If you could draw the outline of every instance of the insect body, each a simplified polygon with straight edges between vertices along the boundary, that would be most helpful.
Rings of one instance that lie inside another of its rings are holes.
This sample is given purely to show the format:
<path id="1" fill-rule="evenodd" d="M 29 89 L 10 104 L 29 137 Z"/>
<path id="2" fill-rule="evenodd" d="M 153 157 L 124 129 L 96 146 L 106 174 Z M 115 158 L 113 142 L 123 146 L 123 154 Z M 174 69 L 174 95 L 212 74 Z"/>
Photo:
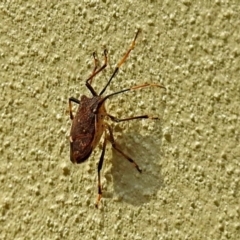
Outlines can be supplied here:
<path id="1" fill-rule="evenodd" d="M 86 86 L 92 94 L 92 97 L 82 96 L 80 100 L 73 97 L 69 98 L 69 107 L 70 117 L 72 121 L 72 125 L 70 133 L 70 160 L 74 163 L 81 163 L 87 160 L 96 146 L 104 133 L 104 138 L 103 147 L 98 166 L 98 196 L 96 206 L 97 208 L 102 195 L 100 172 L 102 168 L 105 152 L 107 141 L 111 143 L 112 147 L 130 162 L 134 165 L 137 170 L 141 173 L 141 170 L 135 161 L 121 150 L 115 141 L 111 127 L 105 122 L 105 118 L 107 117 L 116 122 L 130 121 L 130 120 L 147 118 L 154 119 L 158 119 L 158 117 L 152 117 L 145 115 L 119 119 L 107 113 L 104 105 L 106 100 L 115 95 L 149 86 L 165 88 L 165 87 L 161 85 L 148 83 L 146 84 L 135 86 L 115 92 L 105 96 L 103 94 L 109 85 L 121 66 L 126 60 L 129 54 L 134 48 L 137 37 L 140 31 L 138 30 L 128 50 L 118 64 L 105 86 L 98 95 L 91 85 L 93 78 L 107 66 L 107 50 L 104 51 L 104 56 L 105 60 L 103 66 L 98 69 L 98 61 L 94 52 L 93 54 L 95 65 L 93 72 L 86 81 Z M 72 102 L 79 104 L 76 114 L 73 117 L 72 108 Z"/>
<path id="2" fill-rule="evenodd" d="M 106 114 L 104 104 L 100 108 L 98 114 L 96 114 L 94 109 L 97 109 L 101 97 L 96 96 L 91 98 L 89 98 L 83 95 L 79 103 L 79 107 L 77 113 L 73 119 L 71 131 L 70 136 L 70 158 L 73 163 L 80 163 L 85 161 L 91 154 L 93 150 L 99 142 L 101 137 L 104 130 L 104 123 L 103 121 Z M 70 101 L 74 101 L 74 99 L 70 97 Z"/>

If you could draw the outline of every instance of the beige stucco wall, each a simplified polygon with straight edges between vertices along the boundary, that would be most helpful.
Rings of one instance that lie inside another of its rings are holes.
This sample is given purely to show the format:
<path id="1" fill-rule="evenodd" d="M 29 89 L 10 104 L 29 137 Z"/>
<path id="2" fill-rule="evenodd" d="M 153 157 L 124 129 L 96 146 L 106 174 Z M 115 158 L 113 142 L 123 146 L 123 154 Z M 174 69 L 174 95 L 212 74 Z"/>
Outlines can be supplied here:
<path id="1" fill-rule="evenodd" d="M 1 113 L 0 130 L 1 143 L 0 148 L 0 239 L 191 239 L 240 239 L 240 184 L 240 129 L 240 81 L 239 77 L 240 57 L 240 4 L 236 1 L 170 1 L 85 1 L 5 1 L 0 3 L 0 109 Z M 108 102 L 108 109 L 111 114 L 124 117 L 142 114 L 158 115 L 162 119 L 157 122 L 145 120 L 122 124 L 115 127 L 115 135 L 125 152 L 129 153 L 144 170 L 141 175 L 124 159 L 108 147 L 102 176 L 103 186 L 103 197 L 99 210 L 94 208 L 97 192 L 96 165 L 100 155 L 101 144 L 85 164 L 73 165 L 69 160 L 69 146 L 68 139 L 71 121 L 68 112 L 68 98 L 90 93 L 83 84 L 93 69 L 92 52 L 96 50 L 100 60 L 105 46 L 109 52 L 109 68 L 92 83 L 98 91 L 103 87 L 116 64 L 126 50 L 135 34 L 137 27 L 142 29 L 136 47 L 109 88 L 109 92 L 148 82 L 163 83 L 168 90 L 147 89 L 119 96 Z"/>

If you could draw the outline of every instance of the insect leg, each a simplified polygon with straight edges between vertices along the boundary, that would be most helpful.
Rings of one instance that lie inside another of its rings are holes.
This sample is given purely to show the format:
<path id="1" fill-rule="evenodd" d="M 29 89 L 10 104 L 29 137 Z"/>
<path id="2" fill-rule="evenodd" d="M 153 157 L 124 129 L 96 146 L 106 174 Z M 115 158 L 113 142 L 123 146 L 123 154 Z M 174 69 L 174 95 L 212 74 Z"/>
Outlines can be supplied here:
<path id="1" fill-rule="evenodd" d="M 157 87 L 167 89 L 162 85 L 151 83 L 145 83 L 147 84 L 137 85 L 130 88 L 124 89 L 117 92 L 112 93 L 102 98 L 99 102 L 97 108 L 93 111 L 97 112 L 98 110 L 105 101 L 115 95 L 116 95 L 126 92 L 133 90 L 135 90 L 147 87 Z"/>
<path id="2" fill-rule="evenodd" d="M 99 60 L 98 60 L 96 52 L 93 52 L 94 64 L 95 65 L 93 71 L 91 75 L 93 75 L 96 71 L 98 67 L 99 63 Z M 92 77 L 89 81 L 91 85 L 92 82 L 93 78 Z"/>
<path id="3" fill-rule="evenodd" d="M 105 152 L 106 146 L 107 141 L 106 134 L 105 135 L 103 144 L 103 148 L 102 151 L 98 165 L 98 170 L 97 168 L 98 172 L 98 195 L 97 200 L 95 205 L 97 209 L 98 207 L 98 205 L 102 196 L 102 192 L 101 181 L 100 174 L 102 167 L 104 159 Z"/>
<path id="4" fill-rule="evenodd" d="M 76 102 L 74 103 L 80 104 L 80 100 L 77 99 L 73 97 L 70 97 L 69 100 L 69 107 L 70 119 L 73 120 L 74 116 L 73 118 L 72 107 L 72 103 L 70 102 Z"/>
<path id="5" fill-rule="evenodd" d="M 119 122 L 128 121 L 136 119 L 150 119 L 157 120 L 160 118 L 156 117 L 152 117 L 148 115 L 143 115 L 131 117 L 122 119 L 117 118 L 109 114 L 106 115 L 111 119 L 111 120 L 115 122 Z"/>
<path id="6" fill-rule="evenodd" d="M 117 145 L 115 141 L 111 127 L 107 124 L 106 125 L 106 126 L 109 132 L 108 140 L 111 142 L 113 148 L 117 151 L 130 162 L 132 163 L 137 170 L 141 173 L 142 171 L 134 160 L 122 151 Z"/>
<path id="7" fill-rule="evenodd" d="M 86 81 L 86 85 L 89 90 L 90 90 L 93 95 L 94 96 L 98 96 L 97 94 L 91 85 L 92 79 L 107 66 L 107 51 L 105 48 L 104 53 L 104 63 L 102 67 L 99 68 L 101 69 L 95 70 L 97 69 L 97 65 L 96 67 L 98 61 L 96 57 L 96 55 L 94 52 L 93 55 L 95 63 L 95 67 L 91 75 Z"/>
<path id="8" fill-rule="evenodd" d="M 137 40 L 138 35 L 140 32 L 139 28 L 129 48 L 123 57 L 118 63 L 112 75 L 105 86 L 102 90 L 99 95 L 101 96 L 105 91 L 108 86 L 114 77 L 117 73 L 119 69 L 126 60 L 130 53 L 134 48 L 136 43 L 136 38 Z"/>

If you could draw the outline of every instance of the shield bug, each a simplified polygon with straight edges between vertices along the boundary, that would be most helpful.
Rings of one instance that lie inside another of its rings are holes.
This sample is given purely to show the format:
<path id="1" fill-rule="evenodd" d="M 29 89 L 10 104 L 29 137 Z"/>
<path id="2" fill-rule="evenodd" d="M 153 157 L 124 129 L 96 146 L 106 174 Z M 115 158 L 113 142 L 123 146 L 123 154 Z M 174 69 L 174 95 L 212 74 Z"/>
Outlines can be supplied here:
<path id="1" fill-rule="evenodd" d="M 108 118 L 113 121 L 116 122 L 130 121 L 136 119 L 160 119 L 157 117 L 151 117 L 148 115 L 142 115 L 120 119 L 109 114 L 106 110 L 105 105 L 105 101 L 115 95 L 147 87 L 155 87 L 166 88 L 163 86 L 158 84 L 148 83 L 141 85 L 134 86 L 103 96 L 105 91 L 118 72 L 120 68 L 129 56 L 130 52 L 134 49 L 136 41 L 140 31 L 138 30 L 129 48 L 117 65 L 115 69 L 104 87 L 99 94 L 94 89 L 91 84 L 94 77 L 100 73 L 107 66 L 108 60 L 108 55 L 107 50 L 104 50 L 104 64 L 100 67 L 98 67 L 98 60 L 95 53 L 93 53 L 93 57 L 95 65 L 92 73 L 86 81 L 86 86 L 93 96 L 89 97 L 84 95 L 79 99 L 72 97 L 69 98 L 69 105 L 70 119 L 72 120 L 72 124 L 70 134 L 70 160 L 74 163 L 81 163 L 87 160 L 101 139 L 102 135 L 104 135 L 103 146 L 97 168 L 98 180 L 98 195 L 96 203 L 97 208 L 102 195 L 102 191 L 100 174 L 103 163 L 107 141 L 109 141 L 114 149 L 118 152 L 125 158 L 141 173 L 141 169 L 133 159 L 121 150 L 115 141 L 112 129 L 105 119 Z M 79 105 L 75 115 L 73 117 L 72 108 L 72 102 L 73 102 Z"/>

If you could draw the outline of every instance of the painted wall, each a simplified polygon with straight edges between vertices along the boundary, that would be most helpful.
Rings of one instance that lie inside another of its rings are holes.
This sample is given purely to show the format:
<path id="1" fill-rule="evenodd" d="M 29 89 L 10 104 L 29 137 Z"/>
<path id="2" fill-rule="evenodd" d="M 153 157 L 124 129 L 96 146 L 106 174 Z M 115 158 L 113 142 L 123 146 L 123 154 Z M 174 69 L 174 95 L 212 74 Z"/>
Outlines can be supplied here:
<path id="1" fill-rule="evenodd" d="M 239 77 L 240 57 L 240 4 L 236 1 L 178 1 L 107 1 L 72 1 L 1 1 L 0 6 L 0 109 L 1 113 L 0 130 L 1 143 L 0 148 L 0 239 L 240 239 L 240 204 L 239 200 L 240 160 L 240 106 L 240 81 Z M 101 153 L 102 141 L 87 162 L 80 165 L 71 164 L 69 157 L 69 134 L 71 123 L 68 110 L 68 98 L 72 96 L 78 98 L 84 94 L 91 96 L 84 83 L 94 68 L 92 52 L 97 51 L 100 64 L 104 60 L 103 49 L 107 47 L 109 55 L 108 68 L 93 80 L 93 87 L 99 92 L 108 80 L 116 65 L 128 48 L 138 27 L 142 30 L 135 47 L 108 89 L 108 93 L 140 84 L 151 83 L 163 84 L 167 90 L 148 88 L 120 95 L 108 101 L 107 108 L 112 115 L 119 117 L 127 117 L 144 114 L 161 117 L 159 121 L 139 120 L 116 124 L 109 121 L 114 130 L 115 136 L 123 151 L 129 154 L 143 170 L 142 174 L 138 173 L 132 165 L 108 146 L 102 173 L 103 197 L 98 210 L 94 206 L 97 195 L 97 174 L 96 167 Z"/>

